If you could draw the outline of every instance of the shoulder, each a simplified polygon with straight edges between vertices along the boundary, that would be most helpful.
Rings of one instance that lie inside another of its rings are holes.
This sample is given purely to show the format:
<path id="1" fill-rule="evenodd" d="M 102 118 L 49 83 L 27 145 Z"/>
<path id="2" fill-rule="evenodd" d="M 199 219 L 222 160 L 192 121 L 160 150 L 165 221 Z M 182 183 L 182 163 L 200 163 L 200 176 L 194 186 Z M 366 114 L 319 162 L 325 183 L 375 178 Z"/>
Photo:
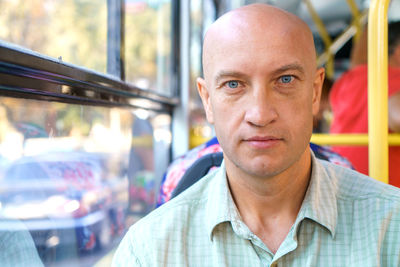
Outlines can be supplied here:
<path id="1" fill-rule="evenodd" d="M 389 75 L 399 75 L 400 73 L 400 67 L 396 67 L 389 65 L 389 70 L 388 68 L 389 72 Z M 398 76 L 397 79 L 399 79 Z"/>
<path id="2" fill-rule="evenodd" d="M 339 79 L 347 78 L 352 77 L 361 77 L 368 74 L 368 66 L 365 64 L 361 64 L 349 69 L 342 74 Z"/>
<path id="3" fill-rule="evenodd" d="M 210 187 L 216 172 L 204 176 L 201 180 L 173 199 L 164 204 L 147 215 L 131 226 L 121 243 L 114 258 L 114 262 L 117 262 L 128 255 L 131 257 L 131 261 L 144 262 L 152 261 L 152 257 L 161 257 L 166 247 L 172 246 L 174 250 L 185 242 L 185 233 L 187 234 L 191 231 L 201 231 L 201 225 L 204 225 L 206 220 L 206 207 Z"/>
<path id="4" fill-rule="evenodd" d="M 360 80 L 364 81 L 367 77 L 368 71 L 367 65 L 363 64 L 361 65 L 359 65 L 352 68 L 343 73 L 338 80 L 333 86 L 335 87 L 335 85 L 346 82 L 346 83 L 350 81 L 355 82 L 359 81 Z"/>
<path id="5" fill-rule="evenodd" d="M 164 218 L 167 216 L 173 217 L 179 215 L 179 213 L 184 212 L 190 208 L 192 213 L 194 212 L 193 208 L 201 208 L 207 202 L 208 198 L 208 192 L 210 188 L 210 185 L 217 173 L 216 171 L 211 172 L 202 178 L 197 182 L 179 195 L 161 206 L 153 211 L 138 222 L 132 227 L 141 227 L 142 224 L 147 225 L 154 221 L 158 221 L 159 218 Z"/>
<path id="6" fill-rule="evenodd" d="M 346 94 L 347 95 L 352 93 L 356 89 L 360 90 L 364 90 L 366 86 L 364 86 L 367 82 L 367 65 L 359 65 L 355 67 L 348 70 L 341 75 L 334 83 L 331 89 L 330 98 L 334 105 L 337 101 L 339 103 L 343 102 L 343 95 Z M 352 90 L 348 90 L 350 86 Z"/>
<path id="7" fill-rule="evenodd" d="M 33 240 L 28 230 L 23 225 L 19 226 L 18 224 L 23 224 L 18 221 L 12 221 L 18 226 L 12 230 L 0 232 L 0 246 L 1 250 L 0 257 L 0 266 L 43 266 L 42 262 L 39 257 Z"/>
<path id="8" fill-rule="evenodd" d="M 339 198 L 351 200 L 374 199 L 378 199 L 387 200 L 400 207 L 400 189 L 376 180 L 370 177 L 353 170 L 346 168 L 324 161 L 319 161 L 327 175 L 327 177 L 331 182 L 335 184 L 338 199 Z"/>
<path id="9" fill-rule="evenodd" d="M 213 174 L 210 174 L 200 180 L 199 182 L 192 186 L 175 198 L 169 201 L 146 216 L 131 227 L 131 232 L 141 232 L 146 229 L 147 229 L 153 232 L 163 232 L 158 230 L 162 228 L 164 229 L 172 225 L 177 226 L 177 221 L 181 222 L 190 219 L 182 215 L 189 213 L 201 212 L 207 201 L 207 194 L 210 182 Z M 159 226 L 162 221 L 163 227 Z M 156 229 L 152 226 L 157 226 Z"/>
<path id="10" fill-rule="evenodd" d="M 370 177 L 366 176 L 354 171 L 327 163 L 323 163 L 324 167 L 328 175 L 328 179 L 332 180 L 336 183 L 337 223 L 337 231 L 343 233 L 350 230 L 350 237 L 354 246 L 363 247 L 371 253 L 380 253 L 383 261 L 396 259 L 397 262 L 400 249 L 400 245 L 399 241 L 400 235 L 400 189 L 380 182 Z"/>
<path id="11" fill-rule="evenodd" d="M 389 96 L 391 96 L 396 93 L 400 91 L 400 68 L 398 67 L 389 66 L 388 81 Z"/>

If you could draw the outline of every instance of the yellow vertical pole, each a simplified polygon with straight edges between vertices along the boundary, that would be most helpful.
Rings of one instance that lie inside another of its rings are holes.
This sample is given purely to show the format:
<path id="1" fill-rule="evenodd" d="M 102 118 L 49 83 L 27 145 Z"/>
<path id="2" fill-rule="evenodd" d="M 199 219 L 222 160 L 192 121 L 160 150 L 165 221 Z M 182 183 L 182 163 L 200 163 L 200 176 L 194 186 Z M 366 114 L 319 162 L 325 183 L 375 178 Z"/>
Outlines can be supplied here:
<path id="1" fill-rule="evenodd" d="M 374 178 L 383 182 L 388 183 L 388 30 L 387 13 L 389 0 L 373 0 L 370 5 L 368 24 L 368 121 L 369 143 L 369 175 Z"/>

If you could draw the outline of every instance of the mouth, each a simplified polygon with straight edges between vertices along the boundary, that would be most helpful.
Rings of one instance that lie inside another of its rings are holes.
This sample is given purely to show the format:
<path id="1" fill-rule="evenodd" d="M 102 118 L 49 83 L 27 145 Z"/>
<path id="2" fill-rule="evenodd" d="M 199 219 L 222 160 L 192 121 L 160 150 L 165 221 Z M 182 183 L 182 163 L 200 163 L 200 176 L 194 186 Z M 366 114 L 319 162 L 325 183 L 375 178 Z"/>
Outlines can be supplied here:
<path id="1" fill-rule="evenodd" d="M 281 138 L 276 137 L 272 136 L 254 136 L 243 140 L 251 146 L 257 149 L 263 149 L 270 148 L 279 144 L 284 140 Z"/>

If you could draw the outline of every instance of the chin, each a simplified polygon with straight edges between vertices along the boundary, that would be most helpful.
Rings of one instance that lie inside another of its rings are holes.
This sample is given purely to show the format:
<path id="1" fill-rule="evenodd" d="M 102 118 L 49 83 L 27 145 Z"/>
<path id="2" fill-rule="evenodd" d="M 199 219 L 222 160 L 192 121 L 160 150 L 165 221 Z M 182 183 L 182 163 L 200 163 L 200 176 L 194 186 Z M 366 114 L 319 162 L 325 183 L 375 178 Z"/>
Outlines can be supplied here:
<path id="1" fill-rule="evenodd" d="M 258 163 L 252 164 L 246 168 L 242 168 L 244 171 L 252 176 L 262 178 L 270 178 L 280 174 L 280 173 L 284 172 L 287 168 L 286 168 L 280 164 L 276 165 L 277 164 L 267 163 L 265 160 L 264 162 L 257 164 Z M 247 169 L 247 171 L 245 170 L 243 169 Z"/>

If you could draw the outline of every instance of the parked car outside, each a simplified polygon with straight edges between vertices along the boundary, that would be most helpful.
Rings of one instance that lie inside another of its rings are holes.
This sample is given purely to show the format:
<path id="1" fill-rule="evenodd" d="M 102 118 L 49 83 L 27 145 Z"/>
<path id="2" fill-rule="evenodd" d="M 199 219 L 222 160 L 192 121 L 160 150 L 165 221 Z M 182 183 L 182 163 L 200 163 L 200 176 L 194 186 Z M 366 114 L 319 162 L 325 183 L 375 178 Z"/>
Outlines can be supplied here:
<path id="1" fill-rule="evenodd" d="M 121 234 L 125 230 L 124 217 L 128 204 L 128 183 L 127 176 L 121 170 L 120 177 L 112 177 L 108 171 L 107 162 L 109 156 L 105 154 L 82 152 L 52 152 L 41 155 L 24 157 L 11 163 L 5 171 L 0 181 L 0 231 L 12 228 L 15 220 L 22 221 L 30 232 L 41 257 L 45 261 L 59 256 L 57 248 L 63 248 L 63 258 L 69 254 L 80 254 L 102 248 L 110 244 L 113 238 Z"/>

